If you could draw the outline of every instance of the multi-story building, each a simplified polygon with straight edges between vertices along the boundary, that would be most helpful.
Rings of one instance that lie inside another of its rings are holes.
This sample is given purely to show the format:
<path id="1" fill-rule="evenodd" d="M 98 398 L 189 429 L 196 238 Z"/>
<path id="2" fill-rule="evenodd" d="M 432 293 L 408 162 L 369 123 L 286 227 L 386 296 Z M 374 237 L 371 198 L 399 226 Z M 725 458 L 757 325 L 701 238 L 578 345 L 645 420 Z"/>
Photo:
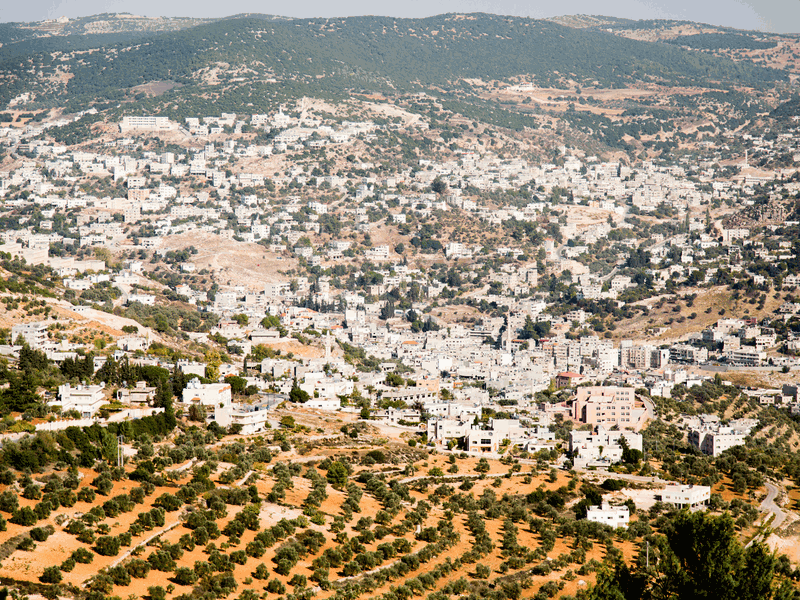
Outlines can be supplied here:
<path id="1" fill-rule="evenodd" d="M 79 385 L 73 389 L 70 384 L 65 384 L 58 387 L 58 399 L 48 402 L 48 405 L 61 407 L 62 412 L 73 410 L 77 410 L 84 418 L 93 416 L 106 401 L 104 393 L 104 384 L 87 386 Z"/>
<path id="2" fill-rule="evenodd" d="M 705 454 L 717 457 L 723 452 L 733 447 L 743 445 L 750 432 L 750 428 L 740 428 L 726 427 L 718 425 L 713 425 L 689 430 L 688 436 L 688 440 L 691 445 Z"/>
<path id="3" fill-rule="evenodd" d="M 633 388 L 629 388 L 614 386 L 591 386 L 577 389 L 578 394 L 573 406 L 573 419 L 587 424 L 598 425 L 609 428 L 615 425 L 622 429 L 626 428 L 637 429 L 643 425 L 642 421 L 646 414 L 646 410 L 642 402 L 637 402 Z"/>
<path id="4" fill-rule="evenodd" d="M 144 131 L 160 131 L 169 130 L 177 128 L 177 124 L 171 121 L 168 117 L 152 116 L 124 116 L 120 125 L 121 132 L 133 130 Z"/>
<path id="5" fill-rule="evenodd" d="M 21 337 L 27 345 L 34 349 L 39 349 L 43 348 L 48 338 L 47 329 L 47 325 L 43 323 L 23 323 L 12 326 L 12 342 L 15 343 Z"/>
<path id="6" fill-rule="evenodd" d="M 627 528 L 630 516 L 630 512 L 628 506 L 612 506 L 608 503 L 604 503 L 600 506 L 589 506 L 587 509 L 587 520 L 608 525 L 614 528 L 620 527 Z"/>
<path id="7" fill-rule="evenodd" d="M 240 434 L 247 435 L 263 431 L 267 428 L 268 412 L 269 404 L 264 403 L 246 404 L 242 404 L 236 403 L 223 406 L 216 406 L 214 412 L 214 420 L 222 427 L 227 428 L 233 425 L 237 425 L 241 426 Z"/>
<path id="8" fill-rule="evenodd" d="M 593 462 L 615 463 L 622 459 L 624 449 L 623 444 L 632 450 L 643 451 L 643 439 L 641 434 L 629 431 L 608 431 L 599 425 L 594 432 L 580 431 L 574 430 L 570 432 L 570 443 L 569 448 L 575 466 L 586 466 Z M 624 442 L 620 441 L 624 437 Z"/>

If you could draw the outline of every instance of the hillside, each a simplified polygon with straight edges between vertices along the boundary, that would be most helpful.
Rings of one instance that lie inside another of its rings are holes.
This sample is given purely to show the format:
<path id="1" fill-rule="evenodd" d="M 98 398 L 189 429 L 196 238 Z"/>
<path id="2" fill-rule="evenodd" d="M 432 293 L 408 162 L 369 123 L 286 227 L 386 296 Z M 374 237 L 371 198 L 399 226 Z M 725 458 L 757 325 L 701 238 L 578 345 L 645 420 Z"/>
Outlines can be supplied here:
<path id="1" fill-rule="evenodd" d="M 708 56 L 666 44 L 642 42 L 597 31 L 579 30 L 547 21 L 481 14 L 465 15 L 448 14 L 424 19 L 365 17 L 264 22 L 261 18 L 245 18 L 220 21 L 130 42 L 108 43 L 112 38 L 81 37 L 82 47 L 70 48 L 72 36 L 23 41 L 27 59 L 21 63 L 0 52 L 0 72 L 5 80 L 0 96 L 3 105 L 24 91 L 34 91 L 44 104 L 58 96 L 76 101 L 116 99 L 127 89 L 152 81 L 171 80 L 187 85 L 201 83 L 201 70 L 225 62 L 231 89 L 258 84 L 275 77 L 323 91 L 340 92 L 353 87 L 401 91 L 448 85 L 462 86 L 465 79 L 493 80 L 524 76 L 540 86 L 595 85 L 601 87 L 621 87 L 640 79 L 672 86 L 714 82 L 755 86 L 785 80 L 784 73 L 714 56 Z M 47 80 L 55 71 L 66 73 L 66 83 Z M 95 52 L 82 52 L 91 43 L 102 49 Z M 31 69 L 42 73 L 32 77 Z M 36 53 L 35 44 L 44 45 Z"/>

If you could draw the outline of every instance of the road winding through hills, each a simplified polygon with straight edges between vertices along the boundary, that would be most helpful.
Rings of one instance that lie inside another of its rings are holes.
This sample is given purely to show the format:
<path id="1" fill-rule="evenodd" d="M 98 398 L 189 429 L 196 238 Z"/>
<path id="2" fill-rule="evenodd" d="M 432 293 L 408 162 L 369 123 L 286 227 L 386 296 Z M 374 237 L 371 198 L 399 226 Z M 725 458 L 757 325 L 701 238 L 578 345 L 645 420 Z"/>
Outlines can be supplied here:
<path id="1" fill-rule="evenodd" d="M 786 514 L 775 501 L 778 497 L 781 491 L 779 487 L 769 482 L 764 482 L 767 489 L 767 495 L 760 505 L 760 509 L 765 512 L 770 512 L 774 515 L 774 519 L 771 525 L 772 530 L 777 530 L 787 518 Z"/>

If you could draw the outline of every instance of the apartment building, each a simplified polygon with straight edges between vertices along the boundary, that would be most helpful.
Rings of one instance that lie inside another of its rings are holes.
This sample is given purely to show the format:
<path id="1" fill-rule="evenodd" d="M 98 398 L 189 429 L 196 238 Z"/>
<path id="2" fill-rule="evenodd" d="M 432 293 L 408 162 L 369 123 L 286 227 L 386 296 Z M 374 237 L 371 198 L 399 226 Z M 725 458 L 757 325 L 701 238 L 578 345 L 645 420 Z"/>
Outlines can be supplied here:
<path id="1" fill-rule="evenodd" d="M 718 424 L 689 429 L 688 441 L 695 448 L 707 455 L 718 456 L 725 451 L 733 447 L 743 445 L 747 437 L 750 433 L 750 427 L 740 428 L 727 427 Z"/>
<path id="2" fill-rule="evenodd" d="M 577 397 L 573 405 L 573 419 L 582 423 L 594 425 L 601 425 L 606 428 L 616 426 L 622 429 L 639 429 L 643 424 L 646 413 L 644 405 L 636 400 L 633 388 L 613 386 L 592 386 L 577 388 Z"/>

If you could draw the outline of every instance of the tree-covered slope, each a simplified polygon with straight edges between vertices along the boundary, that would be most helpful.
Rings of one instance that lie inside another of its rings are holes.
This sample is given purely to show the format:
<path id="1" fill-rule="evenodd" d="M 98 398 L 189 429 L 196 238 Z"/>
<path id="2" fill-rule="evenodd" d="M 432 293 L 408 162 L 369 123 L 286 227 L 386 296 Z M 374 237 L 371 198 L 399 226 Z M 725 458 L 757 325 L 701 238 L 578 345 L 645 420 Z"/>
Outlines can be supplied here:
<path id="1" fill-rule="evenodd" d="M 111 45 L 92 53 L 74 54 L 68 62 L 43 52 L 24 61 L 0 61 L 0 74 L 6 78 L 24 80 L 32 67 L 45 71 L 59 65 L 73 74 L 65 90 L 69 96 L 97 96 L 156 80 L 198 82 L 195 73 L 214 64 L 225 63 L 228 71 L 245 68 L 250 78 L 270 74 L 285 79 L 312 78 L 319 84 L 340 88 L 343 80 L 368 76 L 373 86 L 412 89 L 418 86 L 443 85 L 467 78 L 494 80 L 529 74 L 541 85 L 558 85 L 567 80 L 617 87 L 640 79 L 676 84 L 722 82 L 756 85 L 783 79 L 784 73 L 694 52 L 668 44 L 640 42 L 601 32 L 568 28 L 552 22 L 522 18 L 477 14 L 473 15 L 442 15 L 425 19 L 400 19 L 381 17 L 271 21 L 255 18 L 231 19 L 130 42 Z"/>

